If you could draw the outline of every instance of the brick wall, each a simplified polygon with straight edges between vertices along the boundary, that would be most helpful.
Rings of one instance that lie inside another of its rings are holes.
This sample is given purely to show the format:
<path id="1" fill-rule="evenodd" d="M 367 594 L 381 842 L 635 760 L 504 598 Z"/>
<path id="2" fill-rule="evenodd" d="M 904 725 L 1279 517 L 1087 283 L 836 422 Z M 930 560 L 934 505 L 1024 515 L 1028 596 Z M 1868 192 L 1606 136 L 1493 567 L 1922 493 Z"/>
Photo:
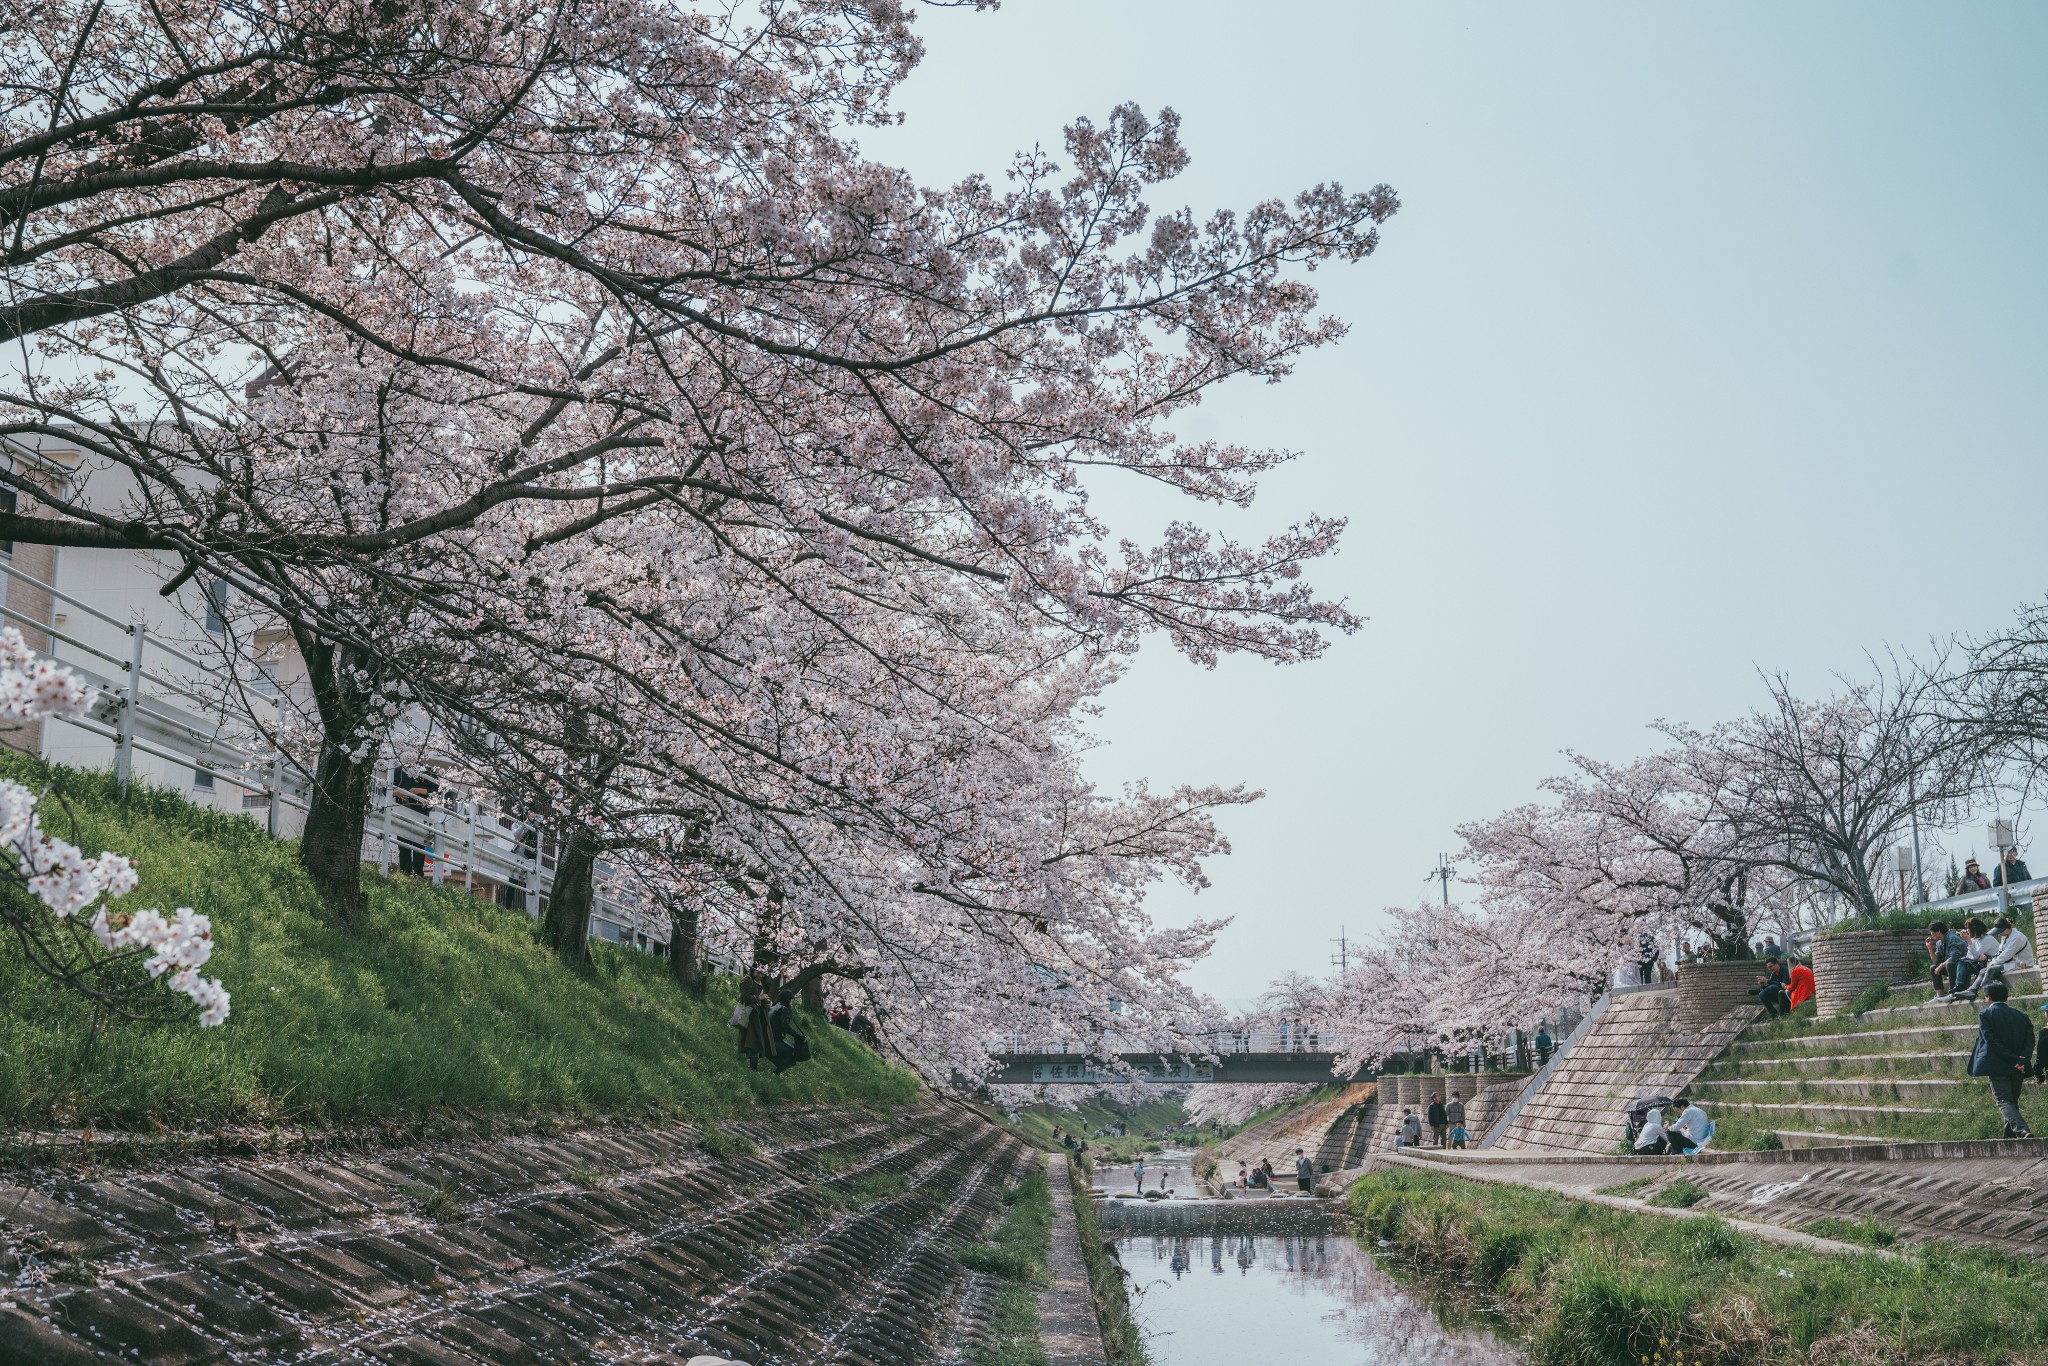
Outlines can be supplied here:
<path id="1" fill-rule="evenodd" d="M 1842 1015 L 1857 997 L 1871 985 L 1906 981 L 1913 972 L 1920 956 L 1923 936 L 1914 931 L 1868 931 L 1817 935 L 1813 944 L 1813 960 L 1819 1016 L 1826 1019 Z"/>

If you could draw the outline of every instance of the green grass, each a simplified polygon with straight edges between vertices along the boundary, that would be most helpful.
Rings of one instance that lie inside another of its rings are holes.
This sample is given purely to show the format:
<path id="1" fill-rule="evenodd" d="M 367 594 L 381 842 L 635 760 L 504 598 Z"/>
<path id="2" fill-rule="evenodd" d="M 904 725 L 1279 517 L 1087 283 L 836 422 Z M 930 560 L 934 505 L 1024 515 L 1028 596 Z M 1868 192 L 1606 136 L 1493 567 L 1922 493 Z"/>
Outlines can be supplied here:
<path id="1" fill-rule="evenodd" d="M 1899 1243 L 1899 1231 L 1896 1226 L 1878 1219 L 1872 1214 L 1858 1220 L 1828 1217 L 1811 1220 L 1801 1226 L 1803 1231 L 1814 1236 L 1876 1248 L 1893 1248 Z"/>
<path id="2" fill-rule="evenodd" d="M 1597 1188 L 1596 1193 L 1604 1195 L 1622 1197 L 1633 1197 L 1657 1179 L 1657 1175 L 1646 1175 L 1622 1182 Z"/>
<path id="3" fill-rule="evenodd" d="M 1689 1208 L 1706 1198 L 1708 1193 L 1704 1187 L 1689 1179 L 1679 1178 L 1646 1200 L 1649 1205 L 1665 1208 Z"/>
<path id="4" fill-rule="evenodd" d="M 897 1103 L 915 1098 L 919 1084 L 842 1033 L 822 1026 L 809 1030 L 817 1060 L 783 1075 L 748 1071 L 727 1025 L 734 986 L 716 981 L 700 1000 L 679 989 L 655 957 L 598 946 L 589 968 L 567 968 L 540 944 L 524 915 L 415 880 L 368 878 L 369 923 L 353 934 L 328 925 L 289 845 L 271 841 L 255 823 L 140 787 L 124 799 L 107 773 L 55 772 L 79 819 L 76 838 L 89 854 L 108 848 L 136 858 L 142 882 L 127 907 L 190 905 L 212 917 L 217 950 L 206 973 L 220 977 L 234 999 L 230 1021 L 216 1029 L 108 1024 L 88 1056 L 89 1011 L 28 968 L 11 940 L 0 947 L 0 1128 L 78 1125 L 144 1131 L 431 1120 L 455 1112 L 470 1119 L 628 1115 L 692 1119 L 746 1115 L 783 1103 Z M 0 755 L 0 774 L 38 785 L 53 774 L 33 761 Z"/>
<path id="5" fill-rule="evenodd" d="M 1404 1169 L 1373 1173 L 1354 1183 L 1348 1202 L 1365 1235 L 1388 1242 L 1408 1272 L 1445 1288 L 1478 1294 L 1527 1340 L 1536 1366 L 1634 1366 L 1645 1359 L 1726 1364 L 1817 1362 L 1879 1366 L 1935 1362 L 1956 1366 L 2048 1360 L 2048 1265 L 1986 1249 L 1927 1243 L 1896 1257 L 1833 1254 L 1763 1244 L 1710 1217 L 1683 1218 L 1618 1210 L 1543 1191 Z"/>
<path id="6" fill-rule="evenodd" d="M 965 1266 L 1003 1279 L 989 1306 L 990 1342 L 969 1354 L 974 1366 L 1045 1366 L 1046 1358 L 1038 1337 L 1037 1290 L 1051 1283 L 1047 1265 L 1052 1214 L 1049 1187 L 1043 1172 L 1032 1174 L 1005 1196 L 1010 1208 L 987 1244 L 966 1248 L 958 1256 Z"/>
<path id="7" fill-rule="evenodd" d="M 1108 1366 L 1149 1366 L 1150 1358 L 1144 1347 L 1142 1333 L 1132 1313 L 1123 1269 L 1104 1252 L 1104 1236 L 1098 1210 L 1087 1190 L 1093 1179 L 1092 1165 L 1084 1160 L 1068 1162 L 1068 1174 L 1072 1189 L 1078 1242 L 1087 1270 Z"/>

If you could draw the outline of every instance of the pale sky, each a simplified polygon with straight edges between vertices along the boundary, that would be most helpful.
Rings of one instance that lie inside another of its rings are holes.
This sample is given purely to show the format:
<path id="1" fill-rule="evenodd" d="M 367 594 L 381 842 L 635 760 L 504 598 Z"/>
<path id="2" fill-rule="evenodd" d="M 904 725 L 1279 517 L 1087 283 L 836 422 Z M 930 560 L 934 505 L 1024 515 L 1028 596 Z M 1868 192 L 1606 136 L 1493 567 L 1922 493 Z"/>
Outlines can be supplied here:
<path id="1" fill-rule="evenodd" d="M 1012 154 L 1125 100 L 1179 110 L 1193 165 L 1159 202 L 1236 208 L 1324 180 L 1394 186 L 1404 203 L 1370 261 L 1317 274 L 1326 307 L 1352 323 L 1347 340 L 1307 359 L 1283 386 L 1229 386 L 1204 404 L 1190 431 L 1303 452 L 1229 528 L 1248 537 L 1316 510 L 1352 519 L 1343 551 L 1313 578 L 1370 620 L 1318 662 L 1283 668 L 1237 660 L 1205 672 L 1156 639 L 1110 696 L 1090 770 L 1105 783 L 1247 782 L 1269 796 L 1227 820 L 1235 853 L 1212 864 L 1210 891 L 1154 895 L 1158 917 L 1235 916 L 1195 985 L 1239 1003 L 1285 969 L 1325 972 L 1339 926 L 1369 932 L 1385 906 L 1414 902 L 1456 825 L 1531 799 L 1567 747 L 1618 760 L 1650 748 L 1649 720 L 1728 720 L 1761 700 L 1757 668 L 1783 669 L 1813 693 L 1884 646 L 1995 626 L 2048 588 L 2048 462 L 2043 460 L 2048 306 L 2048 8 L 2024 5 L 1509 6 L 1163 0 L 1009 0 L 999 12 L 932 11 L 918 21 L 930 52 L 899 98 L 908 123 L 863 141 L 931 181 L 1002 169 Z M 1100 505 L 1148 527 L 1175 510 L 1105 487 Z"/>

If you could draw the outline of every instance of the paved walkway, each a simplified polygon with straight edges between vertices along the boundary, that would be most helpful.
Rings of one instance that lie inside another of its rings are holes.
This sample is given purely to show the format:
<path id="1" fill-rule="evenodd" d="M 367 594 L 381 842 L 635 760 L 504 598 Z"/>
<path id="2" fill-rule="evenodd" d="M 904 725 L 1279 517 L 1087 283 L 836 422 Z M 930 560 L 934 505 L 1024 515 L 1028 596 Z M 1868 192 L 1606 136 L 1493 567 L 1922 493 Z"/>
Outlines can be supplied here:
<path id="1" fill-rule="evenodd" d="M 1717 1214 L 1775 1241 L 1841 1249 L 1802 1231 L 1812 1221 L 1877 1219 L 1896 1228 L 1902 1237 L 1986 1244 L 2036 1257 L 2048 1257 L 2048 1228 L 2040 1217 L 2048 1205 L 2048 1140 L 2002 1140 L 1975 1142 L 1927 1142 L 1644 1158 L 1520 1152 L 1377 1154 L 1375 1161 L 1450 1171 L 1462 1177 L 1542 1187 L 1577 1198 L 1642 1210 L 1644 1200 L 1675 1180 L 1693 1181 L 1707 1192 L 1690 1212 Z M 1619 1185 L 1628 1188 L 1626 1195 L 1606 1194 Z"/>
<path id="2" fill-rule="evenodd" d="M 1107 1366 L 1086 1268 L 1079 1244 L 1065 1153 L 1048 1154 L 1047 1175 L 1053 1212 L 1048 1261 L 1053 1284 L 1039 1296 L 1040 1339 L 1050 1366 Z"/>

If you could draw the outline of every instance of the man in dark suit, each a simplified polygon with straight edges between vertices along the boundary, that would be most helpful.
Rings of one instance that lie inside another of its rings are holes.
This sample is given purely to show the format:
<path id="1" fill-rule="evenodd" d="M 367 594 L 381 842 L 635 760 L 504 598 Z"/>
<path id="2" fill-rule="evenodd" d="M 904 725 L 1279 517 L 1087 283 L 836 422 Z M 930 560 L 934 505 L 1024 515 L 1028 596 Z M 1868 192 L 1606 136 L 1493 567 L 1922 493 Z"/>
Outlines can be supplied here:
<path id="1" fill-rule="evenodd" d="M 2025 1014 L 2007 1004 L 2009 989 L 2003 980 L 1993 980 L 1985 991 L 1991 1003 L 1979 1014 L 1979 1032 L 1968 1066 L 1969 1075 L 1986 1077 L 2005 1124 L 2004 1137 L 2032 1137 L 2018 1105 L 2020 1086 L 2028 1073 L 2035 1046 L 2035 1031 Z"/>

